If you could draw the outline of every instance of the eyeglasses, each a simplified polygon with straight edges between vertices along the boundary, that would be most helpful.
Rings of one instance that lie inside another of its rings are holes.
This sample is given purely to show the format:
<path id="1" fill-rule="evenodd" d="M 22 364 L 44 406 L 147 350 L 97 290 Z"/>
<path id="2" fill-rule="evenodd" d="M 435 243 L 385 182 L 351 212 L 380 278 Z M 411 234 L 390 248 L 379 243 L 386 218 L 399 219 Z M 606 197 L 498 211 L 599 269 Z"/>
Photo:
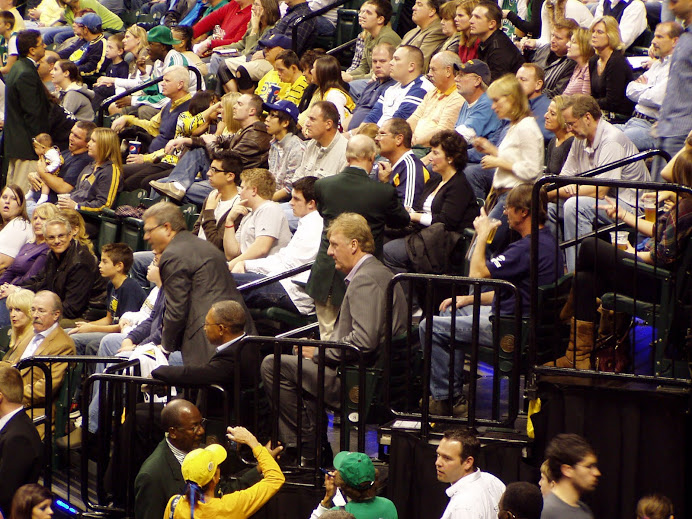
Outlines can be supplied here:
<path id="1" fill-rule="evenodd" d="M 66 239 L 69 235 L 70 234 L 64 233 L 60 233 L 62 234 L 54 235 L 49 235 L 44 237 L 45 241 L 50 243 L 55 242 L 61 242 Z"/>
<path id="2" fill-rule="evenodd" d="M 174 426 L 174 428 L 179 430 L 186 431 L 191 431 L 194 433 L 198 432 L 201 429 L 206 429 L 207 421 L 207 419 L 203 419 L 197 424 L 193 425 L 189 427 Z"/>
<path id="3" fill-rule="evenodd" d="M 149 234 L 159 227 L 162 227 L 167 224 L 163 223 L 165 224 L 160 224 L 148 229 L 146 228 L 143 229 L 145 235 L 148 234 Z"/>
<path id="4" fill-rule="evenodd" d="M 209 170 L 212 174 L 223 173 L 227 173 L 227 171 L 218 169 L 212 166 L 209 169 Z"/>

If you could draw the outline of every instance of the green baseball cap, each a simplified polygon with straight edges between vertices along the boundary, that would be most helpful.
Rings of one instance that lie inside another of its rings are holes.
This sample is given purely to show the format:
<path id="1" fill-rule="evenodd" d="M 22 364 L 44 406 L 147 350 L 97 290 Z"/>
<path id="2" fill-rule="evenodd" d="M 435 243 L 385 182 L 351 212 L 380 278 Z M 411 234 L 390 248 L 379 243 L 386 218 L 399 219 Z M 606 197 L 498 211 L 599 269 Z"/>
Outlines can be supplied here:
<path id="1" fill-rule="evenodd" d="M 374 466 L 371 459 L 365 453 L 342 451 L 337 454 L 334 459 L 334 468 L 339 471 L 341 478 L 347 485 L 356 489 L 365 490 L 373 486 L 375 482 L 376 474 Z"/>
<path id="2" fill-rule="evenodd" d="M 170 27 L 160 25 L 155 27 L 148 31 L 147 36 L 147 41 L 151 43 L 155 42 L 160 43 L 166 45 L 176 45 L 181 43 L 181 41 L 173 38 Z"/>

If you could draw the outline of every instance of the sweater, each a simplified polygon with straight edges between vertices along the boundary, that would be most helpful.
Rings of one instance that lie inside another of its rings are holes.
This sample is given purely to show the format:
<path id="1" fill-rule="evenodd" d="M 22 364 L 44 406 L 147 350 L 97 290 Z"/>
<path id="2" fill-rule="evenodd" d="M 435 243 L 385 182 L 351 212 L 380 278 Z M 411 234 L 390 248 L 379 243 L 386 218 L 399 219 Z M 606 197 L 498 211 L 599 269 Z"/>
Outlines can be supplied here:
<path id="1" fill-rule="evenodd" d="M 249 5 L 242 10 L 237 2 L 232 1 L 224 6 L 201 19 L 198 23 L 194 25 L 194 39 L 213 30 L 218 25 L 223 32 L 223 37 L 211 39 L 212 48 L 237 42 L 242 38 L 248 27 L 251 16 L 251 6 Z"/>

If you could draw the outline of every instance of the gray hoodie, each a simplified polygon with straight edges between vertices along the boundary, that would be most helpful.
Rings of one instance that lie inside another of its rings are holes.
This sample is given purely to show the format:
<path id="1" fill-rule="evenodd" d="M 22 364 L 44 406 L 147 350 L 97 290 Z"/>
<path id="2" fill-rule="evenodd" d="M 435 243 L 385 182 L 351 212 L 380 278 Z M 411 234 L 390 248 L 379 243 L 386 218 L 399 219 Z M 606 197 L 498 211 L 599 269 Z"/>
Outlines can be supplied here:
<path id="1" fill-rule="evenodd" d="M 94 97 L 94 92 L 90 90 L 84 85 L 79 85 L 73 82 L 66 90 L 59 93 L 60 104 L 65 110 L 73 114 L 77 120 L 88 121 L 93 121 L 95 116 L 92 106 L 91 101 Z"/>

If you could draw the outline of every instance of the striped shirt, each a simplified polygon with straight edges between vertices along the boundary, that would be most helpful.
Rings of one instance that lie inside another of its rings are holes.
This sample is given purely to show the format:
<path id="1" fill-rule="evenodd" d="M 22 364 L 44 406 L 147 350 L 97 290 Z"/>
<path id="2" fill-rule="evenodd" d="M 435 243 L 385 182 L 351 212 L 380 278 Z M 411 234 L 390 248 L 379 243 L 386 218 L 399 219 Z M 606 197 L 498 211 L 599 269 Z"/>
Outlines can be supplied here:
<path id="1" fill-rule="evenodd" d="M 370 113 L 363 122 L 366 123 L 375 123 L 380 127 L 388 120 L 394 118 L 408 119 L 415 111 L 421 103 L 426 93 L 434 89 L 434 86 L 422 75 L 405 85 L 397 82 L 386 90 L 380 97 Z"/>
<path id="2" fill-rule="evenodd" d="M 399 159 L 392 167 L 391 183 L 395 188 L 403 206 L 407 208 L 418 207 L 419 198 L 422 193 L 425 183 L 429 179 L 429 174 L 421 162 L 411 150 L 402 155 Z"/>

